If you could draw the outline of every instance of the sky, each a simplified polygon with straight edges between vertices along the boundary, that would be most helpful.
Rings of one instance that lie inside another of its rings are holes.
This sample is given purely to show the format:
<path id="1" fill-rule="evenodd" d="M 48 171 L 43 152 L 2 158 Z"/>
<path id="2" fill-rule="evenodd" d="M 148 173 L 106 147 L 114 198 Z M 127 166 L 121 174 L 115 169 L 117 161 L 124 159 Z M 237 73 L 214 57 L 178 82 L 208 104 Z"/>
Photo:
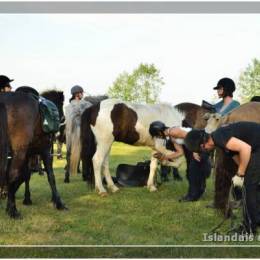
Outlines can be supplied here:
<path id="1" fill-rule="evenodd" d="M 165 83 L 160 96 L 160 101 L 175 104 L 182 102 L 191 102 L 200 104 L 203 99 L 211 102 L 215 93 L 213 88 L 221 77 L 231 77 L 237 84 L 240 74 L 254 58 L 260 59 L 260 15 L 252 14 L 145 14 L 4 14 L 0 14 L 1 39 L 0 44 L 0 73 L 16 80 L 11 85 L 15 88 L 24 85 L 31 86 L 41 91 L 55 87 L 64 90 L 67 102 L 70 96 L 70 88 L 74 85 L 81 85 L 85 90 L 87 95 L 105 94 L 119 74 L 125 71 L 131 73 L 141 63 L 153 63 L 160 71 Z"/>

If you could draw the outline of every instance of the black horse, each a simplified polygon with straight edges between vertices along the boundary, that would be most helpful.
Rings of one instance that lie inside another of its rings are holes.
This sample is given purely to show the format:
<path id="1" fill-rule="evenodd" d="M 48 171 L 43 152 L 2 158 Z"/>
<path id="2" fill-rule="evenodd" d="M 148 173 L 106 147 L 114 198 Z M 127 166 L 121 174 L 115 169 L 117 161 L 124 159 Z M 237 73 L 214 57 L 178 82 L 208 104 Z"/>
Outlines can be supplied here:
<path id="1" fill-rule="evenodd" d="M 52 200 L 57 209 L 66 209 L 57 190 L 53 171 L 51 151 L 52 143 L 52 134 L 46 134 L 42 128 L 42 120 L 39 108 L 39 101 L 32 95 L 22 92 L 11 92 L 9 93 L 0 93 L 0 123 L 1 127 L 0 134 L 0 192 L 7 188 L 7 206 L 6 210 L 9 216 L 13 218 L 17 218 L 21 216 L 16 207 L 15 198 L 15 194 L 19 187 L 24 181 L 29 183 L 30 177 L 30 171 L 28 165 L 28 160 L 31 155 L 40 154 L 47 172 L 48 179 L 52 192 Z M 25 203 L 26 205 L 26 200 L 30 200 L 30 194 L 29 189 L 26 192 Z M 8 161 L 8 156 L 12 159 Z"/>
<path id="2" fill-rule="evenodd" d="M 41 93 L 40 96 L 41 96 L 51 101 L 55 104 L 58 109 L 61 120 L 64 120 L 63 103 L 64 105 L 64 95 L 62 91 L 53 90 L 49 90 Z M 29 170 L 30 172 L 27 179 L 25 181 L 25 191 L 23 204 L 26 205 L 30 205 L 32 204 L 29 184 L 30 180 L 31 172 L 30 166 L 29 165 Z M 34 166 L 35 168 L 35 165 L 38 170 L 40 175 L 43 175 L 43 170 L 41 167 L 41 153 L 36 153 L 31 156 L 30 157 L 30 161 L 34 160 Z M 29 87 L 21 87 L 16 90 L 16 91 L 20 91 L 36 95 L 35 90 Z M 51 141 L 50 154 L 54 154 L 53 143 L 56 139 L 55 135 L 50 135 Z M 63 132 L 61 132 L 65 130 L 61 127 L 60 126 L 59 135 L 63 135 Z M 51 156 L 51 165 L 53 165 L 53 156 Z"/>

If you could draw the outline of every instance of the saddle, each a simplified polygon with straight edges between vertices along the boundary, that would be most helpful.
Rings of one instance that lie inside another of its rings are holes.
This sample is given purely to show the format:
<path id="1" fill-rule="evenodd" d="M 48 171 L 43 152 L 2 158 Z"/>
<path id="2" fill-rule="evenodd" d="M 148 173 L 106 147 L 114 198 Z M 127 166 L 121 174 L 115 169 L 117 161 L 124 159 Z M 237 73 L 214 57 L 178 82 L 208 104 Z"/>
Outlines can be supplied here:
<path id="1" fill-rule="evenodd" d="M 137 187 L 146 186 L 149 175 L 150 169 L 150 161 L 145 161 L 143 162 L 139 162 L 135 165 L 125 164 L 119 164 L 116 171 L 116 177 L 117 181 L 121 186 L 132 187 Z"/>
<path id="2" fill-rule="evenodd" d="M 44 132 L 49 134 L 51 133 L 55 133 L 59 131 L 60 123 L 59 112 L 55 104 L 49 100 L 39 95 L 38 91 L 31 87 L 27 86 L 23 86 L 16 89 L 16 92 L 22 92 L 30 95 L 39 102 L 39 108 L 42 120 L 42 128 Z"/>
<path id="3" fill-rule="evenodd" d="M 216 113 L 216 109 L 215 109 L 214 105 L 213 105 L 208 102 L 204 100 L 202 102 L 202 108 L 204 108 L 208 110 L 212 113 Z"/>

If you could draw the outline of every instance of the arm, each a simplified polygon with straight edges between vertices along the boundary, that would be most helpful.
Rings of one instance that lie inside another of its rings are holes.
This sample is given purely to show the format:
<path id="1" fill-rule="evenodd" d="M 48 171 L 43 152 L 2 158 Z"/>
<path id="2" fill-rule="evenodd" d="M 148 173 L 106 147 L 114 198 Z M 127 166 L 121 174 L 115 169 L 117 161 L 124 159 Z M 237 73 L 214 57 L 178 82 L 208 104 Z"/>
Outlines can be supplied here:
<path id="1" fill-rule="evenodd" d="M 246 143 L 238 138 L 233 137 L 227 142 L 226 147 L 226 148 L 232 151 L 238 152 L 239 154 L 239 158 L 238 162 L 239 162 L 238 168 L 238 172 L 242 177 L 245 173 L 251 156 L 251 146 Z"/>
<path id="2" fill-rule="evenodd" d="M 169 160 L 177 158 L 183 155 L 184 153 L 182 145 L 181 145 L 174 143 L 174 148 L 175 146 L 176 151 L 171 153 L 172 154 L 169 154 L 166 156 L 165 157 L 166 160 Z"/>

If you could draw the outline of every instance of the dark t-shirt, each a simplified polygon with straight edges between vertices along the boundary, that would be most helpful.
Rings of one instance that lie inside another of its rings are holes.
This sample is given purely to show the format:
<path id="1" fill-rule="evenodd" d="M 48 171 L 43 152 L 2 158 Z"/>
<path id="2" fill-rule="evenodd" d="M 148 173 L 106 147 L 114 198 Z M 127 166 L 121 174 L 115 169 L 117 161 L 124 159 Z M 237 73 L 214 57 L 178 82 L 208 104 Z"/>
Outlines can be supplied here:
<path id="1" fill-rule="evenodd" d="M 230 151 L 225 147 L 228 141 L 233 137 L 235 137 L 245 142 L 251 146 L 252 147 L 252 151 L 259 150 L 260 150 L 260 124 L 252 122 L 240 122 L 236 123 L 233 123 L 219 128 L 211 134 L 212 138 L 214 142 L 217 147 L 221 148 L 232 155 L 236 154 L 236 152 Z"/>

